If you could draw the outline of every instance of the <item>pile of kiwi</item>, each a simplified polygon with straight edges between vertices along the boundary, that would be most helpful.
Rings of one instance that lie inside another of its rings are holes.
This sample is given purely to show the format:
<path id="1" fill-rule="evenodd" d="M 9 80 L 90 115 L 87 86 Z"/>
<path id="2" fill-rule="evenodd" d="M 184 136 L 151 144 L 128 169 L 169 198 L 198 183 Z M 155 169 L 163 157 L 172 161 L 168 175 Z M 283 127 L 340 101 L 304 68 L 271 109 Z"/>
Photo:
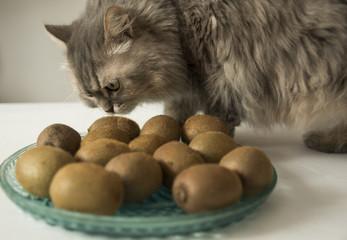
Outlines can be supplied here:
<path id="1" fill-rule="evenodd" d="M 16 176 L 18 181 L 24 189 L 38 197 L 51 199 L 55 207 L 67 210 L 100 215 L 114 215 L 123 203 L 139 203 L 143 202 L 160 189 L 163 185 L 171 190 L 173 198 L 179 207 L 188 213 L 203 212 L 227 207 L 239 202 L 242 197 L 251 197 L 260 193 L 271 183 L 273 176 L 273 167 L 268 157 L 259 149 L 238 145 L 229 134 L 227 125 L 218 118 L 207 115 L 197 115 L 190 117 L 182 127 L 173 117 L 162 115 L 151 118 L 146 122 L 142 129 L 132 120 L 124 117 L 114 116 L 104 117 L 96 121 L 89 127 L 88 132 L 82 139 L 79 133 L 70 127 L 62 124 L 55 124 L 48 127 L 39 134 L 36 147 L 30 149 L 20 156 L 16 164 Z"/>

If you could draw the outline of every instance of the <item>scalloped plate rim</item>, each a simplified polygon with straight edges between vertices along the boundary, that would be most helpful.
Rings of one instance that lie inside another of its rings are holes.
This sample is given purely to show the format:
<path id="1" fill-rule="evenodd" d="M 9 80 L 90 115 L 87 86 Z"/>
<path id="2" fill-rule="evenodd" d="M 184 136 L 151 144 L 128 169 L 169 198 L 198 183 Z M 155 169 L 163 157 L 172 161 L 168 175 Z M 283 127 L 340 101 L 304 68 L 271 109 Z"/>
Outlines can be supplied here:
<path id="1" fill-rule="evenodd" d="M 172 218 L 180 223 L 179 225 L 193 221 L 202 222 L 207 218 L 226 218 L 229 216 L 236 216 L 253 208 L 254 210 L 264 203 L 264 202 L 270 195 L 273 191 L 277 183 L 278 177 L 276 170 L 273 168 L 274 171 L 272 184 L 263 191 L 263 192 L 252 198 L 246 199 L 235 205 L 222 209 L 202 213 L 188 214 L 171 217 L 162 216 L 156 217 L 151 216 L 147 217 L 140 217 L 136 216 L 132 217 L 116 216 L 118 215 L 108 216 L 101 216 L 90 214 L 69 211 L 41 205 L 34 200 L 21 195 L 8 184 L 5 178 L 5 170 L 8 165 L 17 160 L 18 155 L 35 146 L 35 144 L 31 144 L 15 152 L 0 165 L 0 185 L 8 197 L 18 206 L 23 210 L 32 214 L 41 216 L 45 221 L 54 219 L 63 218 L 70 223 L 76 224 L 76 222 L 93 222 L 94 225 L 115 224 L 127 225 L 131 223 L 145 226 L 148 225 L 155 225 L 157 224 L 161 226 L 166 223 L 170 225 L 172 222 Z M 55 216 L 48 217 L 44 215 L 43 211 L 47 211 Z M 18 202 L 16 198 L 20 197 L 24 204 Z M 242 217 L 242 218 L 250 214 L 249 213 Z"/>

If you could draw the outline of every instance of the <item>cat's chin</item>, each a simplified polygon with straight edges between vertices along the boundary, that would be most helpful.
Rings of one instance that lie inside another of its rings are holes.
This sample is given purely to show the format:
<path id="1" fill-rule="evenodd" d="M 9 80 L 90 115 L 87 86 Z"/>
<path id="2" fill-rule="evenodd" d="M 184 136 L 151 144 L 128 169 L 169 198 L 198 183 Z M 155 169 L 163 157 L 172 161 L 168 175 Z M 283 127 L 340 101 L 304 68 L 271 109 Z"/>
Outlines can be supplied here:
<path id="1" fill-rule="evenodd" d="M 114 107 L 114 114 L 128 114 L 130 113 L 136 108 L 137 104 L 135 103 L 129 103 L 125 104 L 114 104 L 113 109 Z"/>

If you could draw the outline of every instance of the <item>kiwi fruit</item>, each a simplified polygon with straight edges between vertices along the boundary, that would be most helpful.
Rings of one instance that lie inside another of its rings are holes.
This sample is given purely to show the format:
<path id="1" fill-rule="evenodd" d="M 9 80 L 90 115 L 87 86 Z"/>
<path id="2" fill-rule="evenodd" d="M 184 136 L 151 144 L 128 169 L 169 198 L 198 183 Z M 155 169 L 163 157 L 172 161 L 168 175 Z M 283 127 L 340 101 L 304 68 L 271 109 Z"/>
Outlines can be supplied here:
<path id="1" fill-rule="evenodd" d="M 161 168 L 157 161 L 150 155 L 142 152 L 134 152 L 132 153 L 128 153 L 122 154 L 112 159 L 106 166 L 106 170 L 114 172 L 118 174 L 121 178 L 123 180 L 125 193 L 124 198 L 125 202 L 141 202 L 145 200 L 149 197 L 161 187 L 162 183 L 162 173 Z"/>
<path id="2" fill-rule="evenodd" d="M 148 120 L 144 125 L 141 131 L 141 135 L 145 135 L 152 134 L 157 135 L 161 137 L 167 142 L 177 140 L 181 139 L 180 138 L 181 132 L 181 128 L 179 123 L 173 118 L 165 115 L 159 115 Z"/>
<path id="3" fill-rule="evenodd" d="M 218 163 L 224 155 L 239 146 L 234 142 L 233 138 L 226 134 L 221 132 L 211 132 L 205 132 L 198 135 L 190 142 L 189 147 L 190 147 L 200 153 L 204 158 L 206 162 L 211 163 Z"/>
<path id="4" fill-rule="evenodd" d="M 93 131 L 101 128 L 112 129 L 118 129 L 128 134 L 128 135 L 131 140 L 137 137 L 140 133 L 140 129 L 137 123 L 132 120 L 128 118 L 117 116 L 106 116 L 108 117 L 104 117 L 97 120 L 89 127 L 88 132 L 92 132 Z"/>
<path id="5" fill-rule="evenodd" d="M 49 197 L 49 187 L 51 183 L 53 177 L 60 168 L 67 164 L 72 163 L 76 160 L 67 152 L 61 149 L 49 146 L 40 146 L 31 149 L 23 153 L 19 158 L 16 163 L 16 178 L 23 188 L 32 194 L 38 197 L 44 198 Z"/>
<path id="6" fill-rule="evenodd" d="M 81 141 L 81 137 L 79 133 L 77 131 L 70 127 L 66 125 L 62 124 L 53 124 L 44 129 L 39 135 L 37 139 L 37 146 L 51 146 L 60 148 L 74 155 L 79 148 L 80 146 Z"/>
<path id="7" fill-rule="evenodd" d="M 216 117 L 208 115 L 195 115 L 186 120 L 183 127 L 183 140 L 188 143 L 192 140 L 198 135 L 205 132 L 213 131 L 217 131 L 222 132 L 226 134 L 229 134 L 229 130 L 227 126 L 223 121 Z"/>
<path id="8" fill-rule="evenodd" d="M 195 151 L 191 149 L 185 144 L 180 142 L 173 141 L 163 145 L 154 152 L 154 157 L 160 164 L 162 168 L 164 176 L 163 182 L 166 187 L 171 188 L 173 182 L 175 178 L 180 172 L 189 167 L 198 164 L 203 164 L 204 162 L 203 158 Z"/>
<path id="9" fill-rule="evenodd" d="M 109 129 L 107 128 L 100 128 L 96 129 L 87 133 L 87 134 L 83 139 L 81 145 L 82 146 L 88 145 L 88 144 L 93 142 L 98 139 L 103 138 L 105 138 L 117 140 L 128 144 L 130 141 L 130 139 L 127 133 L 121 130 L 114 128 Z"/>
<path id="10" fill-rule="evenodd" d="M 238 175 L 234 172 L 215 164 L 204 164 L 190 167 L 178 175 L 174 182 L 172 191 L 174 199 L 178 206 L 188 213 L 195 213 L 209 211 L 224 208 L 240 201 L 242 194 L 242 184 Z"/>
<path id="11" fill-rule="evenodd" d="M 91 144 L 88 144 L 80 148 L 75 157 L 80 161 L 98 164 L 104 166 L 113 158 L 121 154 L 122 153 L 129 152 L 130 150 L 126 144 L 112 139 L 108 139 L 104 138 L 106 139 L 99 139 L 95 141 Z"/>
<path id="12" fill-rule="evenodd" d="M 145 152 L 149 154 L 153 155 L 156 150 L 162 145 L 166 143 L 165 139 L 159 136 L 151 134 L 147 135 L 142 135 L 136 138 L 129 143 L 129 145 L 128 145 L 131 151 L 140 152 Z"/>
<path id="13" fill-rule="evenodd" d="M 50 194 L 54 207 L 67 210 L 100 215 L 113 215 L 117 210 L 121 206 L 124 192 L 123 184 L 120 177 L 115 173 L 106 171 L 104 168 L 98 165 L 89 163 L 74 163 L 61 168 L 54 177 L 50 189 Z"/>
<path id="14" fill-rule="evenodd" d="M 269 159 L 264 152 L 253 147 L 244 146 L 238 148 L 224 156 L 221 161 L 220 165 L 229 169 L 237 172 L 240 176 L 243 184 L 244 192 L 246 196 L 253 196 L 263 191 L 263 189 L 271 183 L 273 178 L 273 167 Z"/>

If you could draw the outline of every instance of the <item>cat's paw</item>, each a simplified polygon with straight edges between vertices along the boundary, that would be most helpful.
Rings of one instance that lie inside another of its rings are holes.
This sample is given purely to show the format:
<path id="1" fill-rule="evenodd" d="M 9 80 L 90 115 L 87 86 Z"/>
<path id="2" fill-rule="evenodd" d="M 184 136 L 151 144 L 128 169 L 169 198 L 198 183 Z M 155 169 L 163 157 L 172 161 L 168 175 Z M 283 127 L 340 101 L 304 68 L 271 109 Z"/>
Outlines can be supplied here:
<path id="1" fill-rule="evenodd" d="M 190 104 L 186 104 L 182 101 L 183 102 L 176 101 L 178 102 L 169 102 L 165 103 L 164 111 L 165 115 L 171 116 L 172 117 L 178 121 L 181 125 L 183 125 L 187 119 L 196 113 L 196 110 L 189 105 Z"/>
<path id="2" fill-rule="evenodd" d="M 181 124 L 185 124 L 184 123 L 186 119 L 187 118 L 183 115 L 182 115 L 180 111 L 176 109 L 165 109 L 164 112 L 164 114 L 173 118 L 178 122 Z"/>
<path id="3" fill-rule="evenodd" d="M 235 137 L 236 129 L 236 127 L 232 124 L 227 124 L 228 130 L 229 135 L 233 137 Z"/>
<path id="4" fill-rule="evenodd" d="M 329 153 L 347 153 L 347 142 L 341 141 L 340 142 L 338 138 L 331 136 L 331 133 L 317 132 L 311 132 L 304 135 L 304 141 L 305 145 L 309 148 L 320 152 Z"/>

